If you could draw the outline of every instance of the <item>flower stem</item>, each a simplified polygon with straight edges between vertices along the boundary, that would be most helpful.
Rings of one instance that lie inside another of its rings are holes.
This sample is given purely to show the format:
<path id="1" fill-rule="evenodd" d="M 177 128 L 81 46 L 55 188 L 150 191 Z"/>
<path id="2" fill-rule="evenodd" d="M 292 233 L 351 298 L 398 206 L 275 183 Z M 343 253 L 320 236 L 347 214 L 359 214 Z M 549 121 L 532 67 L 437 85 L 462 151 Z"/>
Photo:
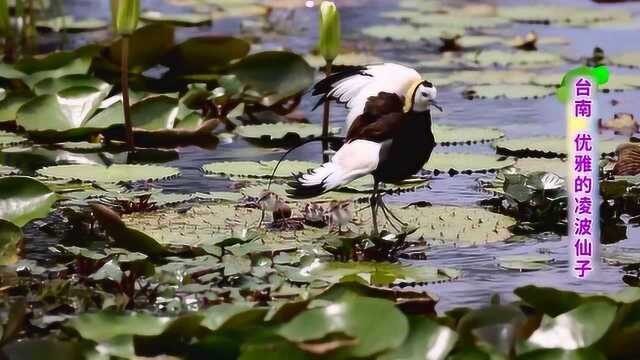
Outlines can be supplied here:
<path id="1" fill-rule="evenodd" d="M 123 35 L 122 42 L 121 76 L 122 95 L 123 101 L 124 117 L 126 141 L 128 147 L 131 151 L 135 149 L 132 125 L 130 115 L 129 83 L 128 72 L 128 58 L 130 38 L 129 35 Z"/>
<path id="2" fill-rule="evenodd" d="M 329 154 L 327 153 L 329 149 L 329 143 L 326 139 L 329 135 L 329 129 L 330 107 L 330 102 L 325 100 L 324 104 L 324 108 L 322 127 L 322 136 L 325 138 L 322 142 L 322 146 L 323 162 L 329 162 Z M 328 76 L 331 74 L 332 68 L 332 61 L 327 61 L 325 68 L 325 75 Z"/>

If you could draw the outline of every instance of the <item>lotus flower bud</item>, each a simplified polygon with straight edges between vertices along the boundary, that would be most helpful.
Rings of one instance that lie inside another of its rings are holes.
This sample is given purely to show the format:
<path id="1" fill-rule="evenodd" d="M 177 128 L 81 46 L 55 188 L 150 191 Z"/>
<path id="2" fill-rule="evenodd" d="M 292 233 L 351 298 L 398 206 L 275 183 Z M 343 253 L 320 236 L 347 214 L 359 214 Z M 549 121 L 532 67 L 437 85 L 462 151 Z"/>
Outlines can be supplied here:
<path id="1" fill-rule="evenodd" d="M 341 38 L 340 21 L 340 16 L 337 8 L 333 2 L 329 1 L 323 1 L 320 6 L 320 36 L 319 45 L 318 45 L 320 53 L 327 62 L 332 62 L 337 56 L 340 49 Z"/>
<path id="2" fill-rule="evenodd" d="M 140 0 L 118 0 L 118 7 L 116 23 L 116 29 L 118 33 L 124 35 L 128 35 L 132 33 L 136 30 L 138 22 L 140 11 Z"/>

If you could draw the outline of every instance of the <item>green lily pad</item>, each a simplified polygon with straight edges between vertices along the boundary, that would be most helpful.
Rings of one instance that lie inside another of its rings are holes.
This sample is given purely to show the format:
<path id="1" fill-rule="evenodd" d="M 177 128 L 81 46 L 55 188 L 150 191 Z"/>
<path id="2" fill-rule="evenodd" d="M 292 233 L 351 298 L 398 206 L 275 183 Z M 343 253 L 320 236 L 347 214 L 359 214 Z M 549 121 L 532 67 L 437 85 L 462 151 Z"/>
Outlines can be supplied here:
<path id="1" fill-rule="evenodd" d="M 28 86 L 32 87 L 42 80 L 49 78 L 54 78 L 76 74 L 87 74 L 92 63 L 92 58 L 87 56 L 79 57 L 72 58 L 66 62 L 61 64 L 52 64 L 57 66 L 48 70 L 49 64 L 46 63 L 46 59 L 41 61 L 45 62 L 41 65 L 31 64 L 28 66 L 33 66 L 37 69 L 43 69 L 29 74 L 22 79 Z"/>
<path id="2" fill-rule="evenodd" d="M 61 16 L 59 17 L 55 17 L 44 20 L 40 20 L 36 22 L 36 27 L 40 29 L 45 29 L 50 31 L 59 32 L 63 31 L 68 32 L 75 32 L 94 31 L 104 29 L 108 27 L 108 23 L 100 19 L 84 18 L 81 20 L 76 19 L 72 16 Z"/>
<path id="3" fill-rule="evenodd" d="M 409 316 L 410 330 L 408 336 L 402 345 L 395 349 L 382 354 L 378 359 L 383 360 L 405 359 L 406 360 L 421 360 L 428 359 L 432 360 L 445 359 L 455 345 L 458 339 L 458 334 L 450 328 L 439 324 L 435 321 L 426 317 L 416 316 Z"/>
<path id="4" fill-rule="evenodd" d="M 537 75 L 521 70 L 497 70 L 487 69 L 485 70 L 462 70 L 451 73 L 447 78 L 447 82 L 452 83 L 458 83 L 474 85 L 487 85 L 510 84 L 526 84 L 532 81 Z"/>
<path id="5" fill-rule="evenodd" d="M 313 198 L 313 201 L 320 202 L 340 201 L 351 200 L 357 202 L 363 202 L 369 199 L 370 195 L 362 192 L 355 192 L 352 187 L 353 183 L 346 185 L 345 191 L 334 191 L 328 192 Z M 287 192 L 288 186 L 281 184 L 272 184 L 270 190 L 287 201 L 295 203 L 305 202 L 301 199 L 295 199 L 288 197 L 290 196 Z M 266 189 L 266 185 L 258 185 L 254 186 L 249 186 L 242 189 L 241 193 L 247 196 L 256 198 L 261 196 L 261 195 Z M 372 190 L 372 184 L 367 188 Z"/>
<path id="6" fill-rule="evenodd" d="M 372 54 L 368 53 L 350 52 L 340 53 L 334 60 L 332 64 L 335 66 L 359 66 L 367 64 L 371 64 L 384 63 L 383 59 Z M 322 68 L 327 64 L 321 55 L 309 54 L 304 57 L 308 64 L 315 68 Z"/>
<path id="7" fill-rule="evenodd" d="M 604 336 L 613 322 L 616 316 L 617 306 L 611 302 L 597 301 L 583 304 L 570 311 L 552 318 L 547 315 L 544 316 L 540 325 L 531 335 L 528 339 L 525 346 L 527 349 L 548 348 L 557 348 L 567 350 L 574 350 L 591 346 Z M 567 329 L 572 329 L 572 331 L 567 332 Z"/>
<path id="8" fill-rule="evenodd" d="M 491 50 L 487 50 L 477 53 L 465 53 L 460 60 L 465 64 L 472 66 L 481 66 L 486 67 L 490 66 L 513 67 L 545 67 L 564 64 L 565 62 L 559 55 L 537 51 L 536 52 L 526 51 L 513 51 Z"/>
<path id="9" fill-rule="evenodd" d="M 250 125 L 240 126 L 236 128 L 235 133 L 244 138 L 258 140 L 264 142 L 271 142 L 286 141 L 290 139 L 297 142 L 318 137 L 322 135 L 322 129 L 320 125 L 299 123 L 280 123 L 276 124 L 272 124 Z M 339 133 L 340 128 L 332 128 L 329 133 L 333 135 Z"/>
<path id="10" fill-rule="evenodd" d="M 554 261 L 554 258 L 548 255 L 511 255 L 509 256 L 501 256 L 496 259 L 499 267 L 507 270 L 526 271 L 533 271 L 546 269 L 550 268 L 549 263 Z"/>
<path id="11" fill-rule="evenodd" d="M 394 210 L 395 214 L 405 222 L 418 228 L 413 235 L 425 238 L 432 244 L 453 244 L 457 246 L 478 245 L 494 242 L 507 240 L 513 235 L 509 229 L 516 224 L 516 220 L 510 217 L 494 213 L 481 208 L 471 208 L 440 206 L 431 206 L 423 207 L 411 206 Z"/>
<path id="12" fill-rule="evenodd" d="M 262 161 L 258 162 L 252 161 L 227 161 L 210 163 L 203 166 L 203 171 L 208 174 L 258 178 L 270 178 L 278 161 L 275 160 L 271 161 Z M 285 160 L 280 163 L 278 170 L 274 177 L 285 178 L 290 178 L 292 173 L 305 172 L 309 169 L 319 166 L 319 164 L 314 162 Z"/>
<path id="13" fill-rule="evenodd" d="M 72 75 L 67 75 L 57 78 L 51 78 L 45 79 L 35 84 L 33 90 L 36 95 L 45 95 L 54 94 L 72 87 L 87 87 L 94 88 L 103 92 L 105 98 L 112 89 L 112 85 L 104 81 L 90 75 L 82 74 L 70 74 Z"/>
<path id="14" fill-rule="evenodd" d="M 515 163 L 512 159 L 503 159 L 490 155 L 463 153 L 440 153 L 436 152 L 431 154 L 429 161 L 425 165 L 423 169 L 429 172 L 440 173 L 448 173 L 452 175 L 459 173 L 467 174 L 492 172 L 506 167 L 511 166 Z"/>
<path id="15" fill-rule="evenodd" d="M 262 16 L 268 14 L 269 8 L 263 5 L 259 4 L 252 4 L 242 3 L 244 4 L 227 5 L 215 11 L 211 14 L 214 20 L 218 20 L 230 18 L 242 18 L 247 17 Z"/>
<path id="16" fill-rule="evenodd" d="M 346 357 L 366 357 L 387 350 L 396 348 L 402 344 L 409 333 L 409 322 L 399 309 L 390 301 L 381 299 L 358 297 L 353 297 L 340 302 L 321 307 L 308 310 L 298 315 L 278 330 L 278 334 L 292 342 L 303 342 L 319 340 L 331 334 L 344 333 L 357 339 L 356 345 L 343 349 Z"/>
<path id="17" fill-rule="evenodd" d="M 548 158 L 561 157 L 566 157 L 567 153 L 567 142 L 565 138 L 557 137 L 530 137 L 532 138 L 512 139 L 501 140 L 493 144 L 498 154 L 520 157 L 544 157 Z M 599 140 L 598 148 L 603 156 L 614 154 L 617 147 L 626 142 L 622 140 L 610 139 L 612 140 Z"/>
<path id="18" fill-rule="evenodd" d="M 78 332 L 82 338 L 98 342 L 112 339 L 119 336 L 128 335 L 151 336 L 159 335 L 171 324 L 171 318 L 165 317 L 158 317 L 142 313 L 121 313 L 109 311 L 103 311 L 98 313 L 88 314 L 83 314 L 69 321 L 68 326 L 72 328 Z"/>
<path id="19" fill-rule="evenodd" d="M 3 148 L 18 145 L 24 143 L 28 141 L 27 139 L 21 136 L 11 133 L 0 131 L 0 148 Z"/>
<path id="20" fill-rule="evenodd" d="M 11 222 L 0 219 L 0 266 L 4 266 L 14 264 L 18 259 L 18 254 L 20 250 L 20 245 L 23 238 L 23 234 L 20 228 Z"/>
<path id="21" fill-rule="evenodd" d="M 16 168 L 10 166 L 0 165 L 0 177 L 7 176 L 16 175 L 20 174 L 20 170 Z"/>
<path id="22" fill-rule="evenodd" d="M 16 176 L 0 178 L 0 219 L 8 220 L 18 226 L 23 226 L 32 220 L 47 216 L 53 204 L 58 200 L 58 196 L 46 185 L 39 181 L 30 177 Z"/>
<path id="23" fill-rule="evenodd" d="M 93 114 L 97 109 L 101 102 L 106 96 L 104 91 L 91 87 L 72 87 L 64 90 L 54 95 L 51 94 L 38 96 L 25 104 L 18 110 L 16 117 L 17 124 L 29 131 L 44 131 L 48 130 L 63 131 L 75 129 L 81 127 Z"/>
<path id="24" fill-rule="evenodd" d="M 552 159 L 540 158 L 519 158 L 514 166 L 519 169 L 522 173 L 526 174 L 530 174 L 536 172 L 546 172 L 553 173 L 559 176 L 566 178 L 568 173 L 569 165 L 565 160 L 557 158 Z"/>
<path id="25" fill-rule="evenodd" d="M 174 28 L 165 24 L 149 24 L 134 31 L 130 38 L 130 42 L 128 63 L 130 72 L 138 74 L 153 66 L 158 64 L 168 52 L 174 49 Z M 108 59 L 111 71 L 119 72 L 122 56 L 122 40 L 120 39 L 111 44 L 108 49 Z M 135 44 L 141 44 L 145 46 L 139 46 Z"/>
<path id="26" fill-rule="evenodd" d="M 498 15 L 505 18 L 518 22 L 563 24 L 579 26 L 583 26 L 592 23 L 617 19 L 628 19 L 631 14 L 625 10 L 617 9 L 604 9 L 598 8 L 576 7 L 557 5 L 525 5 L 523 6 L 506 6 L 498 7 Z"/>
<path id="27" fill-rule="evenodd" d="M 501 130 L 489 128 L 459 127 L 435 124 L 431 126 L 435 139 L 438 144 L 443 146 L 454 145 L 471 144 L 489 142 L 502 138 L 504 134 Z"/>
<path id="28" fill-rule="evenodd" d="M 261 104 L 265 106 L 272 106 L 280 101 L 302 93 L 312 85 L 315 75 L 314 69 L 309 66 L 302 56 L 291 52 L 283 51 L 266 51 L 247 56 L 232 65 L 229 72 L 237 77 L 240 82 L 263 96 Z"/>
<path id="29" fill-rule="evenodd" d="M 7 122 L 16 120 L 16 115 L 20 107 L 31 99 L 32 99 L 32 96 L 23 95 L 10 92 L 0 102 L 0 122 Z"/>
<path id="30" fill-rule="evenodd" d="M 602 253 L 602 257 L 603 261 L 609 264 L 617 266 L 640 264 L 640 254 L 637 250 L 629 249 L 611 249 L 604 247 Z"/>
<path id="31" fill-rule="evenodd" d="M 283 268 L 290 279 L 295 282 L 306 282 L 321 281 L 333 284 L 339 282 L 344 278 L 353 276 L 357 276 L 363 281 L 369 284 L 377 286 L 408 285 L 424 284 L 455 280 L 460 276 L 460 271 L 448 268 L 439 268 L 421 265 L 415 266 L 407 264 L 379 262 L 321 262 L 318 260 L 305 267 L 293 270 L 288 268 Z M 295 274 L 290 272 L 295 270 Z"/>
<path id="32" fill-rule="evenodd" d="M 167 179 L 179 176 L 181 172 L 176 168 L 167 167 L 152 165 L 133 165 L 115 164 L 109 167 L 98 165 L 63 165 L 47 167 L 38 170 L 39 175 L 57 179 L 72 180 L 76 180 L 88 182 L 107 183 L 134 182 L 139 181 L 155 181 Z"/>
<path id="33" fill-rule="evenodd" d="M 186 14 L 182 13 L 178 14 L 170 14 L 153 11 L 146 11 L 140 14 L 140 19 L 145 22 L 159 22 L 166 23 L 178 26 L 200 26 L 210 24 L 212 21 L 212 17 L 208 14 L 202 14 L 196 13 Z"/>
<path id="34" fill-rule="evenodd" d="M 432 27 L 419 27 L 408 25 L 375 25 L 363 29 L 362 33 L 368 36 L 381 39 L 388 40 L 406 41 L 410 42 L 429 41 L 437 40 L 443 37 L 448 38 L 464 35 L 464 28 Z"/>
<path id="35" fill-rule="evenodd" d="M 614 65 L 616 65 L 635 68 L 640 66 L 640 52 L 627 52 L 629 53 L 624 53 L 610 56 L 609 59 Z"/>
<path id="36" fill-rule="evenodd" d="M 410 19 L 411 22 L 417 25 L 421 25 L 433 27 L 444 27 L 442 28 L 456 27 L 468 29 L 487 28 L 491 28 L 509 24 L 509 20 L 504 18 L 496 17 L 490 17 L 486 16 L 482 17 L 476 16 L 469 16 L 457 14 L 419 14 L 419 16 L 415 16 Z"/>
<path id="37" fill-rule="evenodd" d="M 441 40 L 443 43 L 444 50 L 454 50 L 460 48 L 479 48 L 495 44 L 503 43 L 504 39 L 500 37 L 487 35 L 464 35 L 460 37 L 458 34 L 453 37 L 441 37 Z"/>
<path id="38" fill-rule="evenodd" d="M 463 96 L 468 99 L 496 99 L 500 98 L 519 99 L 536 99 L 545 97 L 553 94 L 557 91 L 552 88 L 533 85 L 527 85 L 521 84 L 517 85 L 507 84 L 501 84 L 499 85 L 481 85 L 469 87 L 463 91 Z"/>
<path id="39" fill-rule="evenodd" d="M 208 37 L 193 37 L 173 47 L 163 59 L 162 64 L 168 67 L 174 72 L 179 74 L 184 73 L 194 74 L 203 73 L 214 73 L 227 66 L 234 60 L 243 59 L 249 52 L 250 48 L 250 44 L 244 40 L 238 38 L 222 36 L 210 36 Z"/>
<path id="40" fill-rule="evenodd" d="M 164 95 L 148 97 L 134 104 L 131 108 L 131 121 L 134 128 L 142 129 L 151 131 L 156 130 L 173 129 L 176 122 L 177 115 L 179 110 L 179 103 L 177 98 Z M 115 125 L 124 125 L 122 101 L 119 101 L 98 113 L 83 124 L 84 128 L 106 128 Z"/>

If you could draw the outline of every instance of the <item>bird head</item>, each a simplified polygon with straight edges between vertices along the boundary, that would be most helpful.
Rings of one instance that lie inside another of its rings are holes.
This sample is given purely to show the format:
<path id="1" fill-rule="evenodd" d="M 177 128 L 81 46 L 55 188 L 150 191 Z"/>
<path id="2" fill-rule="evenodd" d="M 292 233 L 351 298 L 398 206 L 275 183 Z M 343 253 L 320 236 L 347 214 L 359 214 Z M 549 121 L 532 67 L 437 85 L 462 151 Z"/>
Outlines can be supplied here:
<path id="1" fill-rule="evenodd" d="M 422 80 L 414 83 L 408 90 L 405 99 L 404 112 L 414 111 L 415 112 L 425 112 L 429 110 L 431 106 L 433 106 L 442 112 L 442 108 L 435 100 L 437 95 L 437 91 L 434 85 L 430 82 L 426 80 Z"/>

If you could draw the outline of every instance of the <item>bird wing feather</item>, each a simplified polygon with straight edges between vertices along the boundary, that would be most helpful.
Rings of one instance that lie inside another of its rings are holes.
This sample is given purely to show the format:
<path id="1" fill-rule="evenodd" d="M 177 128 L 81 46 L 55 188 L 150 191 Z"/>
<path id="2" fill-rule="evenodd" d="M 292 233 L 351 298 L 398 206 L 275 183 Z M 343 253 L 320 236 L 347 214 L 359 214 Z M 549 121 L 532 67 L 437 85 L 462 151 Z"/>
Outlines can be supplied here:
<path id="1" fill-rule="evenodd" d="M 355 119 L 348 132 L 346 138 L 347 143 L 356 139 L 362 139 L 371 141 L 380 142 L 391 139 L 401 126 L 404 118 L 403 107 L 403 98 L 394 93 L 380 92 L 378 95 L 369 97 L 364 107 L 364 112 Z"/>

